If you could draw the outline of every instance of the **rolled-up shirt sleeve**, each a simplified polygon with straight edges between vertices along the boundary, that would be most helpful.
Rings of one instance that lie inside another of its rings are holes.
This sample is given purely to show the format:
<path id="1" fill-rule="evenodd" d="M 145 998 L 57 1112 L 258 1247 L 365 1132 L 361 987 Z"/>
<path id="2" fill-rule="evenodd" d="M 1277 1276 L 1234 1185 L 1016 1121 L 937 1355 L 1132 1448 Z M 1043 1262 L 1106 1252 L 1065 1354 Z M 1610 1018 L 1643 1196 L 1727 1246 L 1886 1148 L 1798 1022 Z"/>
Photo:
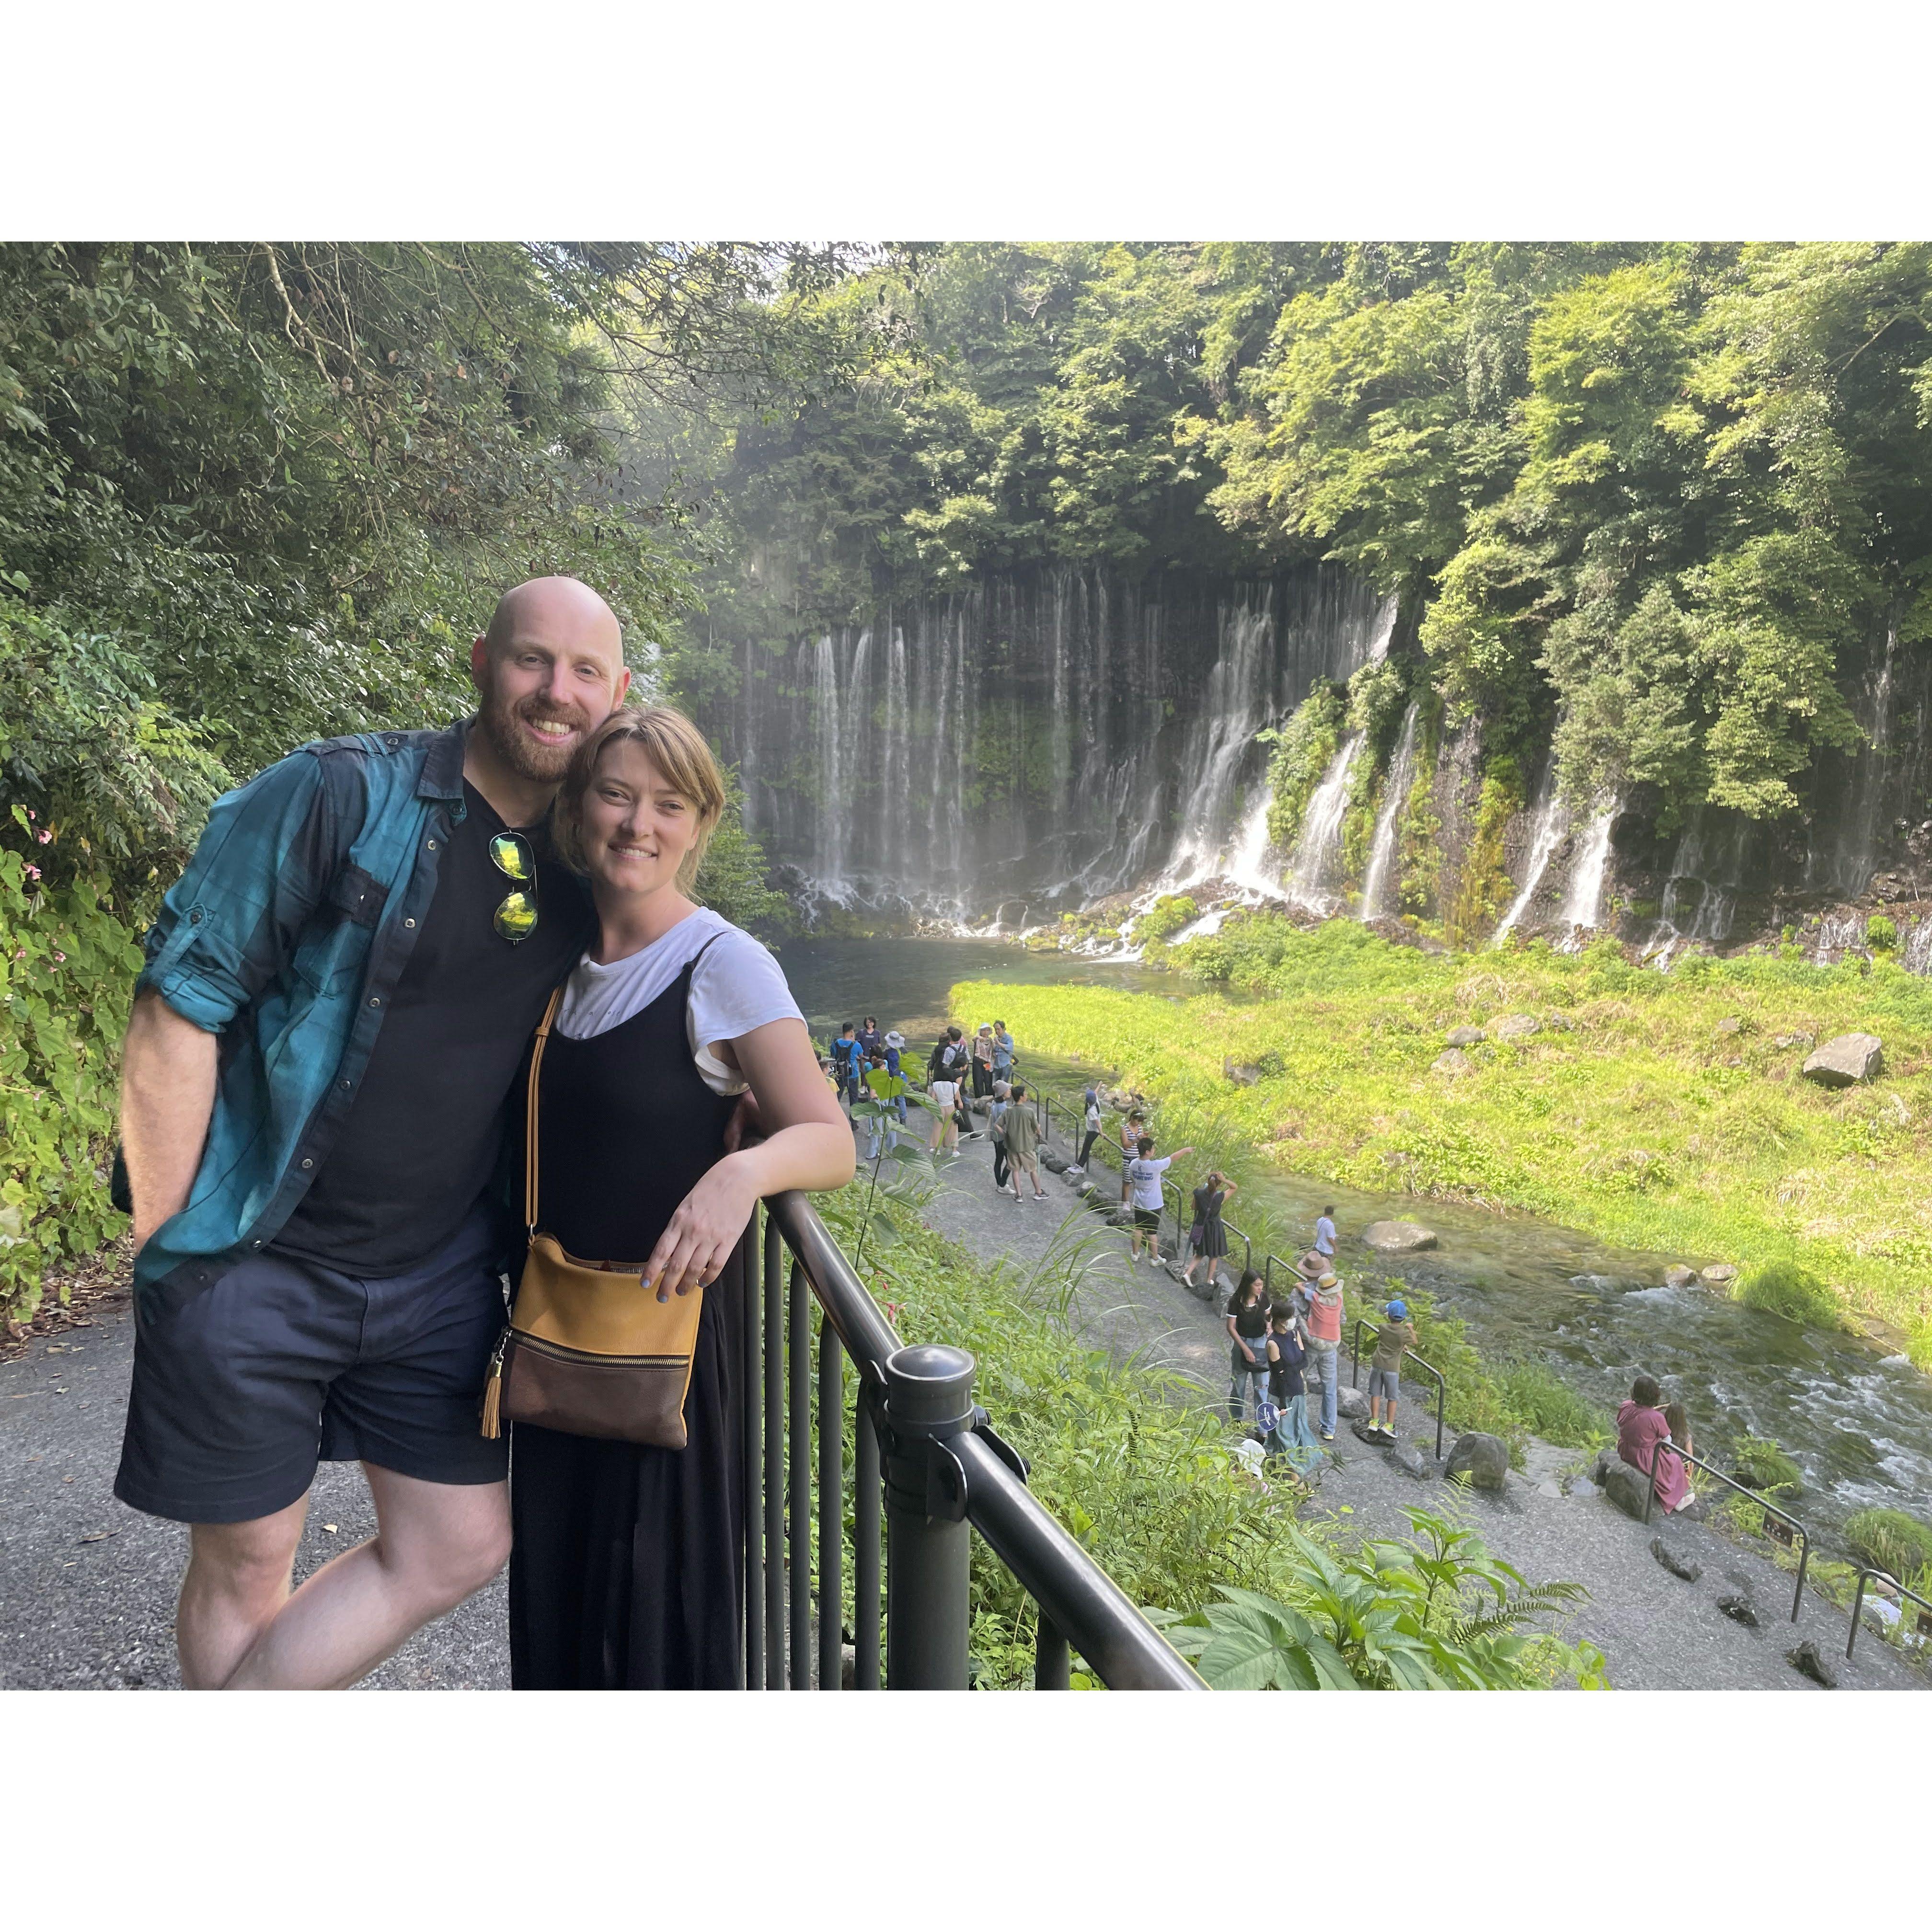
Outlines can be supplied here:
<path id="1" fill-rule="evenodd" d="M 168 894 L 143 944 L 146 962 L 136 990 L 152 989 L 175 1012 L 206 1031 L 220 1033 L 269 985 L 290 958 L 301 929 L 322 898 L 332 873 L 340 808 L 322 758 L 299 752 L 277 762 L 246 785 L 218 799 L 189 865 Z"/>

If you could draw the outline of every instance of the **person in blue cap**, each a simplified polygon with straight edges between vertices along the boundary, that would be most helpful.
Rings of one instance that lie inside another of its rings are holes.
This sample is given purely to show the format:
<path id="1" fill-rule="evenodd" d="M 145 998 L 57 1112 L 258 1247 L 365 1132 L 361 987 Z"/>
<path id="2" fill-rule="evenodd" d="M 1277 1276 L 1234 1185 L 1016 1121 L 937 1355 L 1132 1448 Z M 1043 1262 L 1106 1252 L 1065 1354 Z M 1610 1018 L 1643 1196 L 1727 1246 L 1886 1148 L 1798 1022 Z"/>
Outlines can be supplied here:
<path id="1" fill-rule="evenodd" d="M 1371 1409 L 1368 1433 L 1394 1442 L 1396 1408 L 1400 1391 L 1400 1372 L 1403 1356 L 1415 1345 L 1416 1334 L 1404 1300 L 1398 1298 L 1387 1303 L 1372 1359 L 1368 1389 Z"/>

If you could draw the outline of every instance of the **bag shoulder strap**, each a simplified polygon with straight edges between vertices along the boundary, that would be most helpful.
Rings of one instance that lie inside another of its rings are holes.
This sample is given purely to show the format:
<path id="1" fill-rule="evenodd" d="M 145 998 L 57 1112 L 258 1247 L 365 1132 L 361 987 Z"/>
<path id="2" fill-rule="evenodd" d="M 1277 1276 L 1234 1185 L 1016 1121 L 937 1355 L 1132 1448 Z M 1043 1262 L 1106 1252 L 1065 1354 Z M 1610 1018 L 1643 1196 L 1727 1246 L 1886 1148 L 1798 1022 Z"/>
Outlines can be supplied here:
<path id="1" fill-rule="evenodd" d="M 553 993 L 538 1025 L 533 1042 L 527 1090 L 526 1132 L 526 1220 L 527 1235 L 533 1240 L 536 1232 L 538 1192 L 538 1114 L 540 1071 L 545 1046 L 561 1002 L 565 987 L 560 986 Z"/>

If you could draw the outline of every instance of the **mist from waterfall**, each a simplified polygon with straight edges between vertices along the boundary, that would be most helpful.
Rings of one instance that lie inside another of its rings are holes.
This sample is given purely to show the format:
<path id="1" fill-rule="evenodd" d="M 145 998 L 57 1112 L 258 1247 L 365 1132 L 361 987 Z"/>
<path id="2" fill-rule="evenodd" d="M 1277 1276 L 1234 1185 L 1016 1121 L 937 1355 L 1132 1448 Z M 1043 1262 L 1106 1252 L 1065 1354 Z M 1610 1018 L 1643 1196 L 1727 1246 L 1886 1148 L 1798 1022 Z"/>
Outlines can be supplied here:
<path id="1" fill-rule="evenodd" d="M 1414 777 L 1415 739 L 1419 707 L 1412 701 L 1406 712 L 1400 736 L 1384 782 L 1384 796 L 1375 828 L 1370 861 L 1364 882 L 1360 916 L 1364 921 L 1395 915 L 1400 884 L 1396 861 L 1398 826 Z"/>

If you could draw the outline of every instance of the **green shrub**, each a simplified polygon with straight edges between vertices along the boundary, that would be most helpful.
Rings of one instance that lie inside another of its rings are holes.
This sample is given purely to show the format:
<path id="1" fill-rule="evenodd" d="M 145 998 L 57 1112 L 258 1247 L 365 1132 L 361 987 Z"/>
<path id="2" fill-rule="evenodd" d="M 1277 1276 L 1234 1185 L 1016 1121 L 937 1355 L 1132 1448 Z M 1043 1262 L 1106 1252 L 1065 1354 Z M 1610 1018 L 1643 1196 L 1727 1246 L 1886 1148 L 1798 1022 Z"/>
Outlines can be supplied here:
<path id="1" fill-rule="evenodd" d="M 1784 1452 L 1774 1440 L 1746 1435 L 1734 1445 L 1732 1458 L 1733 1474 L 1750 1489 L 1774 1496 L 1796 1492 L 1802 1485 L 1802 1472 L 1796 1461 Z"/>
<path id="2" fill-rule="evenodd" d="M 1733 1291 L 1734 1298 L 1748 1306 L 1773 1313 L 1810 1327 L 1833 1328 L 1840 1325 L 1838 1304 L 1829 1288 L 1817 1276 L 1795 1262 L 1774 1261 L 1741 1276 Z"/>
<path id="3" fill-rule="evenodd" d="M 1504 1408 L 1532 1434 L 1556 1445 L 1588 1448 L 1608 1440 L 1612 1434 L 1605 1412 L 1570 1388 L 1547 1364 L 1531 1359 L 1502 1364 L 1494 1376 Z"/>
<path id="4" fill-rule="evenodd" d="M 1874 951 L 1892 951 L 1898 944 L 1898 928 L 1894 921 L 1885 914 L 1874 914 L 1868 921 L 1865 936 L 1867 945 Z"/>
<path id="5" fill-rule="evenodd" d="M 1900 1580 L 1907 1582 L 1932 1564 L 1932 1528 L 1898 1510 L 1869 1508 L 1855 1513 L 1845 1523 L 1844 1533 L 1847 1543 L 1864 1562 L 1886 1570 Z"/>
<path id="6" fill-rule="evenodd" d="M 1166 895 L 1156 898 L 1152 908 L 1138 918 L 1132 929 L 1134 940 L 1144 944 L 1149 941 L 1164 941 L 1200 916 L 1196 901 L 1187 895 Z"/>

